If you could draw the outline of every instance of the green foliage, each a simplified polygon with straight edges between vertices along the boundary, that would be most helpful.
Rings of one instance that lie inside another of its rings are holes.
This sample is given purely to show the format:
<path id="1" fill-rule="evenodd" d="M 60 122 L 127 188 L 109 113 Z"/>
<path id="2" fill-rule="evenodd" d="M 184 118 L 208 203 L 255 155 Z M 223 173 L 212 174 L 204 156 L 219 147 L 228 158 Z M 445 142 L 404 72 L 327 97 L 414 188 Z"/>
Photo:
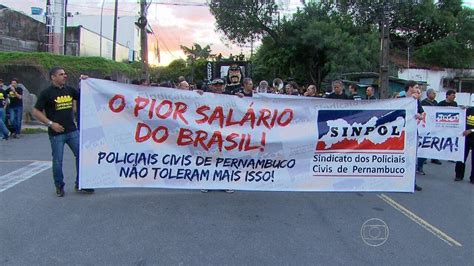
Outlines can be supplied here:
<path id="1" fill-rule="evenodd" d="M 294 16 L 292 20 L 284 21 L 280 28 L 282 36 L 288 36 L 277 43 L 270 38 L 265 38 L 254 59 L 254 73 L 257 80 L 278 77 L 285 79 L 291 77 L 302 83 L 314 83 L 319 87 L 325 77 L 337 77 L 339 73 L 372 70 L 376 70 L 378 59 L 378 39 L 375 31 L 363 32 L 346 16 L 331 14 L 329 6 L 322 4 L 311 4 Z"/>
<path id="2" fill-rule="evenodd" d="M 103 73 L 104 75 L 108 75 L 114 72 L 120 72 L 125 73 L 130 76 L 134 76 L 138 75 L 139 67 L 137 69 L 137 65 L 133 65 L 124 63 L 116 62 L 99 57 L 85 57 L 67 56 L 55 55 L 48 53 L 35 53 L 13 52 L 0 52 L 0 64 L 32 64 L 41 67 L 47 72 L 52 66 L 60 66 L 65 68 L 70 73 L 74 75 L 78 75 L 92 71 Z"/>
<path id="3" fill-rule="evenodd" d="M 246 43 L 266 35 L 270 35 L 274 40 L 278 39 L 278 34 L 276 29 L 278 25 L 278 7 L 274 0 L 259 1 L 251 0 L 210 0 L 210 10 L 216 19 L 217 29 L 223 33 L 230 41 L 237 43 Z"/>
<path id="4" fill-rule="evenodd" d="M 214 57 L 214 56 L 211 52 L 210 44 L 203 47 L 195 42 L 191 48 L 181 45 L 180 47 L 187 56 L 189 61 L 197 60 L 200 59 L 207 60 Z"/>
<path id="5" fill-rule="evenodd" d="M 179 76 L 184 76 L 188 81 L 191 80 L 191 76 L 192 72 L 191 66 L 184 59 L 178 59 L 173 61 L 167 66 L 154 67 L 150 69 L 150 75 L 152 82 L 156 82 L 171 81 L 176 82 Z M 195 68 L 194 79 L 195 84 L 204 80 L 206 76 L 206 66 L 207 60 L 201 59 L 197 59 L 194 64 Z"/>
<path id="6" fill-rule="evenodd" d="M 436 3 L 428 0 L 418 1 L 372 1 L 366 0 L 356 1 L 346 0 L 344 1 L 328 1 L 310 2 L 290 19 L 282 21 L 278 29 L 278 34 L 283 37 L 276 39 L 272 36 L 263 37 L 262 43 L 253 59 L 254 76 L 257 80 L 266 79 L 270 81 L 275 77 L 286 78 L 291 77 L 302 83 L 314 83 L 319 86 L 323 80 L 337 78 L 341 73 L 365 71 L 378 71 L 379 49 L 379 32 L 381 20 L 385 16 L 390 26 L 390 38 L 396 55 L 410 47 L 412 56 L 419 62 L 443 67 L 464 68 L 472 66 L 474 59 L 474 10 L 461 7 L 461 0 L 441 0 Z"/>
<path id="7" fill-rule="evenodd" d="M 187 60 L 179 59 L 172 61 L 168 66 L 156 67 L 150 69 L 150 76 L 152 81 L 155 82 L 171 81 L 176 82 L 179 76 L 184 76 L 189 81 L 193 83 L 198 83 L 204 80 L 206 76 L 206 65 L 207 61 L 216 58 L 214 54 L 213 55 L 209 44 L 203 47 L 200 44 L 194 43 L 192 47 L 181 46 L 181 48 L 187 56 Z"/>
<path id="8" fill-rule="evenodd" d="M 152 68 L 150 71 L 151 80 L 155 82 L 171 81 L 175 81 L 177 80 L 179 76 L 186 76 L 190 75 L 190 70 L 187 66 L 186 61 L 182 59 L 178 59 L 173 61 L 167 66 Z"/>
<path id="9" fill-rule="evenodd" d="M 216 57 L 211 52 L 210 44 L 203 47 L 195 42 L 191 48 L 184 46 L 180 46 L 184 53 L 187 55 L 188 63 L 191 69 L 191 74 L 189 80 L 194 83 L 195 78 L 203 80 L 205 74 L 204 69 L 205 62 L 211 58 Z"/>
<path id="10" fill-rule="evenodd" d="M 474 59 L 474 52 L 473 48 L 474 36 L 474 10 L 461 7 L 461 1 L 453 0 L 438 1 L 437 5 L 432 5 L 429 10 L 430 20 L 426 22 L 427 26 L 423 29 L 418 29 L 421 31 L 412 39 L 406 40 L 415 47 L 414 56 L 417 61 L 442 67 L 457 68 L 466 68 L 472 66 Z"/>
<path id="11" fill-rule="evenodd" d="M 349 15 L 357 26 L 363 29 L 366 24 L 377 28 L 384 14 L 388 19 L 390 30 L 390 38 L 395 49 L 405 52 L 409 46 L 415 59 L 420 62 L 445 67 L 458 68 L 469 67 L 473 62 L 473 46 L 474 18 L 472 9 L 462 8 L 462 0 L 447 0 L 431 1 L 427 0 L 417 1 L 386 1 L 376 2 L 367 0 L 355 1 L 338 1 L 338 5 L 328 1 L 326 5 L 337 15 Z"/>

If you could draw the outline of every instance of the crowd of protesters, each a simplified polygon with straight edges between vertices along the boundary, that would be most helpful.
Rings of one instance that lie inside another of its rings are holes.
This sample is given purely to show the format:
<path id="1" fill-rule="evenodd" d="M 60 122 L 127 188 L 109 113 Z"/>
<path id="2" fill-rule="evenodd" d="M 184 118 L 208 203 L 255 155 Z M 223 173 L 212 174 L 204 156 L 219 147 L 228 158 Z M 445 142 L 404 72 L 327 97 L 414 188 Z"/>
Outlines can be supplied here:
<path id="1" fill-rule="evenodd" d="M 33 112 L 34 117 L 47 126 L 53 153 L 53 173 L 57 196 L 64 197 L 64 184 L 62 170 L 62 161 L 64 145 L 67 144 L 73 152 L 78 164 L 79 142 L 77 129 L 73 116 L 74 109 L 73 101 L 79 101 L 79 94 L 77 90 L 65 85 L 67 76 L 63 68 L 55 67 L 50 72 L 51 86 L 41 92 Z M 359 95 L 356 83 L 348 85 L 348 95 L 344 89 L 345 85 L 340 79 L 332 82 L 331 91 L 321 94 L 315 85 L 300 86 L 294 81 L 283 82 L 280 78 L 274 79 L 271 85 L 265 80 L 261 81 L 256 85 L 251 78 L 243 78 L 240 86 L 227 86 L 223 79 L 217 78 L 208 83 L 204 83 L 199 86 L 190 83 L 183 77 L 179 77 L 176 82 L 163 82 L 159 84 L 151 84 L 146 80 L 132 80 L 132 84 L 143 86 L 150 86 L 169 87 L 184 90 L 194 90 L 201 95 L 205 92 L 233 95 L 240 97 L 253 97 L 253 93 L 268 93 L 307 97 L 319 97 L 331 99 L 356 100 L 377 100 L 373 86 L 366 86 L 365 95 Z M 13 78 L 8 87 L 0 78 L 0 132 L 7 141 L 9 137 L 18 138 L 21 132 L 22 102 L 22 89 L 18 85 L 18 80 Z M 438 103 L 435 99 L 437 93 L 431 89 L 427 89 L 427 98 L 420 102 L 421 92 L 418 84 L 413 81 L 408 81 L 403 92 L 395 93 L 394 97 L 412 97 L 418 100 L 417 118 L 421 118 L 424 111 L 422 106 L 458 106 L 455 100 L 456 93 L 453 89 L 446 92 L 446 99 Z M 474 164 L 474 133 L 474 108 L 468 108 L 466 129 L 463 134 L 466 138 L 466 145 L 464 161 L 456 163 L 455 172 L 455 181 L 460 181 L 464 178 L 465 162 L 469 152 L 473 150 L 471 154 Z M 427 159 L 418 157 L 416 171 L 417 175 L 425 175 L 423 165 L 427 163 Z M 83 189 L 79 187 L 79 176 L 76 175 L 75 191 L 86 193 L 93 193 L 94 189 Z M 69 100 L 63 103 L 59 109 L 55 103 L 58 97 Z M 474 185 L 474 165 L 472 165 L 470 182 Z M 9 118 L 10 130 L 7 128 L 5 110 L 7 110 Z M 435 164 L 443 164 L 438 160 L 430 160 Z M 423 190 L 415 183 L 415 191 Z M 109 76 L 103 79 L 111 80 Z M 202 190 L 203 193 L 209 190 Z M 231 189 L 226 192 L 233 192 Z"/>
<path id="2" fill-rule="evenodd" d="M 0 132 L 2 135 L 2 140 L 8 140 L 10 137 L 15 138 L 19 138 L 21 131 L 22 120 L 23 114 L 23 89 L 20 85 L 18 79 L 15 78 L 11 80 L 9 86 L 5 85 L 4 80 L 0 78 Z"/>
<path id="3" fill-rule="evenodd" d="M 356 83 L 349 83 L 347 87 L 348 92 L 346 95 L 344 82 L 340 80 L 332 81 L 331 91 L 323 93 L 319 93 L 315 85 L 311 84 L 307 86 L 299 86 L 296 82 L 292 80 L 285 82 L 279 78 L 274 79 L 271 87 L 266 80 L 259 81 L 258 86 L 253 86 L 253 82 L 251 78 L 244 78 L 241 89 L 236 92 L 234 90 L 228 90 L 223 79 L 217 78 L 198 89 L 194 86 L 190 86 L 182 76 L 176 85 L 168 81 L 165 87 L 174 87 L 179 89 L 196 90 L 200 93 L 207 91 L 215 93 L 230 94 L 242 97 L 252 97 L 252 93 L 265 93 L 307 97 L 316 97 L 332 99 L 351 100 L 377 100 L 373 86 L 366 86 L 365 91 L 365 95 L 360 95 Z M 419 85 L 414 81 L 408 81 L 405 86 L 404 90 L 393 94 L 393 98 L 412 97 L 417 100 L 417 118 L 421 119 L 424 113 L 423 106 L 446 106 L 457 107 L 458 105 L 455 100 L 457 93 L 453 90 L 446 91 L 446 99 L 438 103 L 435 99 L 437 93 L 432 89 L 428 89 L 426 94 L 427 98 L 420 102 L 422 93 Z M 457 162 L 455 169 L 455 181 L 461 181 L 464 177 L 466 159 L 469 154 L 470 150 L 474 150 L 474 134 L 470 135 L 474 130 L 474 108 L 467 108 L 467 114 L 466 129 L 463 134 L 466 138 L 465 157 L 463 162 Z M 426 158 L 417 158 L 416 175 L 426 175 L 422 167 L 428 162 Z M 472 161 L 470 183 L 474 185 L 474 153 L 471 153 Z M 441 165 L 442 161 L 435 159 L 431 159 L 431 163 Z M 415 183 L 415 190 L 420 191 L 423 189 Z"/>

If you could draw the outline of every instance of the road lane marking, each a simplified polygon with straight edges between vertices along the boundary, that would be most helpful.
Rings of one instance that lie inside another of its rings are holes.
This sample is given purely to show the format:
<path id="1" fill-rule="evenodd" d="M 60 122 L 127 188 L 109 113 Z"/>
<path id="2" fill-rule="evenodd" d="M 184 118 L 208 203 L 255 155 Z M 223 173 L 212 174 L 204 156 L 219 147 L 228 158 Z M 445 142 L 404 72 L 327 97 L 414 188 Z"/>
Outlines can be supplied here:
<path id="1" fill-rule="evenodd" d="M 440 239 L 446 243 L 451 246 L 455 245 L 456 246 L 463 247 L 460 243 L 439 229 L 429 223 L 398 203 L 394 200 L 384 194 L 378 194 L 377 196 L 397 210 L 422 227 Z"/>
<path id="2" fill-rule="evenodd" d="M 35 161 L 26 166 L 18 169 L 2 176 L 0 176 L 0 193 L 28 179 L 52 167 L 51 161 Z"/>
<path id="3" fill-rule="evenodd" d="M 51 161 L 34 160 L 0 160 L 0 163 L 18 163 L 31 162 L 29 163 L 34 162 L 47 162 L 51 163 Z"/>

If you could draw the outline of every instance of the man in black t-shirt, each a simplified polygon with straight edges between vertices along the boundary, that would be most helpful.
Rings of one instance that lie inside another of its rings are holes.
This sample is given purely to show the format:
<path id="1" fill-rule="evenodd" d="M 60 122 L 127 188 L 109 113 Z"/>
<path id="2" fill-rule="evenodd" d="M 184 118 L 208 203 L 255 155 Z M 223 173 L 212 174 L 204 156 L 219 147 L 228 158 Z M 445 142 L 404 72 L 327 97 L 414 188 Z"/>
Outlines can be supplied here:
<path id="1" fill-rule="evenodd" d="M 253 82 L 251 78 L 244 78 L 243 83 L 243 88 L 235 95 L 242 97 L 253 97 Z"/>
<path id="2" fill-rule="evenodd" d="M 67 144 L 75 156 L 76 164 L 76 172 L 79 166 L 79 134 L 74 122 L 73 101 L 79 100 L 79 95 L 76 89 L 66 86 L 67 75 L 62 67 L 53 67 L 49 73 L 51 81 L 51 85 L 40 93 L 36 104 L 33 110 L 33 116 L 41 122 L 48 126 L 48 132 L 51 145 L 53 160 L 53 172 L 54 182 L 56 189 L 56 193 L 58 197 L 64 197 L 64 178 L 62 168 L 64 145 Z M 76 173 L 76 177 L 75 188 L 76 192 L 93 193 L 94 189 L 79 189 L 79 175 Z"/>
<path id="3" fill-rule="evenodd" d="M 427 96 L 428 97 L 421 101 L 421 105 L 424 106 L 437 106 L 438 104 L 438 102 L 436 100 L 436 94 L 435 90 L 430 88 L 431 89 L 428 89 L 426 93 Z"/>
<path id="4" fill-rule="evenodd" d="M 21 131 L 22 118 L 23 110 L 23 105 L 22 96 L 23 92 L 22 88 L 18 86 L 18 80 L 14 78 L 11 82 L 11 84 L 6 91 L 10 102 L 8 108 L 9 115 L 9 119 L 13 127 L 13 132 L 12 137 L 17 139 Z"/>
<path id="5" fill-rule="evenodd" d="M 366 99 L 369 100 L 375 100 L 377 99 L 374 94 L 375 94 L 374 89 L 372 86 L 370 86 L 366 88 L 366 95 L 367 95 Z"/>
<path id="6" fill-rule="evenodd" d="M 349 84 L 349 94 L 348 98 L 354 100 L 362 100 L 362 98 L 358 93 L 358 91 L 356 85 L 352 84 Z"/>
<path id="7" fill-rule="evenodd" d="M 438 104 L 438 102 L 436 100 L 436 93 L 434 89 L 431 88 L 426 91 L 427 98 L 421 101 L 421 106 L 437 106 Z M 441 165 L 442 163 L 440 160 L 436 159 L 431 159 L 431 162 L 438 165 Z M 419 158 L 419 165 L 422 164 L 424 164 L 426 162 L 426 158 Z"/>
<path id="8" fill-rule="evenodd" d="M 5 124 L 5 109 L 7 104 L 7 100 L 6 93 L 3 89 L 3 80 L 0 79 L 0 133 L 3 135 L 2 140 L 8 140 L 9 134 L 10 133 L 7 128 Z"/>
<path id="9" fill-rule="evenodd" d="M 446 99 L 438 103 L 438 106 L 446 106 L 457 107 L 458 105 L 456 101 L 455 100 L 456 96 L 456 92 L 453 90 L 448 90 L 446 93 Z"/>
<path id="10" fill-rule="evenodd" d="M 474 131 L 474 107 L 471 107 L 466 110 L 466 130 L 462 133 L 465 137 L 465 147 L 464 160 L 456 162 L 455 171 L 455 181 L 459 181 L 463 180 L 465 172 L 465 163 L 470 151 L 471 153 L 471 166 L 470 183 L 474 185 L 474 134 L 472 134 Z"/>
<path id="11" fill-rule="evenodd" d="M 333 92 L 326 97 L 326 98 L 333 99 L 349 99 L 349 98 L 344 92 L 344 86 L 342 81 L 338 80 L 337 80 L 332 83 Z"/>

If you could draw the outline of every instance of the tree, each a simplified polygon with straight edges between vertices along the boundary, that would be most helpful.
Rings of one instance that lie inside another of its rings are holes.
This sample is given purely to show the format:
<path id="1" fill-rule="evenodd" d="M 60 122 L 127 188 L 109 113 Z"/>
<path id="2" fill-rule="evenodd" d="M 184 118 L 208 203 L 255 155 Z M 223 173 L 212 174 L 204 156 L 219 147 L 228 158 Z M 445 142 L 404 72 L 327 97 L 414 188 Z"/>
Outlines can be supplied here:
<path id="1" fill-rule="evenodd" d="M 188 60 L 193 60 L 202 59 L 207 60 L 214 57 L 216 55 L 213 55 L 209 44 L 203 47 L 200 45 L 196 43 L 195 42 L 191 48 L 181 45 L 180 47 L 188 58 Z"/>
<path id="2" fill-rule="evenodd" d="M 467 68 L 471 67 L 474 61 L 474 10 L 470 9 L 465 9 L 457 13 L 455 28 L 446 37 L 436 40 L 421 47 L 415 55 L 416 59 L 423 62 L 444 67 L 457 68 Z"/>
<path id="3" fill-rule="evenodd" d="M 195 71 L 195 65 L 196 61 L 205 61 L 211 58 L 215 57 L 215 55 L 211 54 L 211 50 L 210 45 L 206 45 L 205 47 L 201 47 L 201 45 L 194 43 L 192 47 L 190 48 L 182 45 L 180 46 L 183 51 L 187 57 L 189 64 L 190 62 L 191 68 L 191 77 L 190 81 L 194 83 Z"/>
<path id="4" fill-rule="evenodd" d="M 332 7 L 325 4 L 309 4 L 302 10 L 296 13 L 291 20 L 283 22 L 280 29 L 282 36 L 288 36 L 276 44 L 271 38 L 264 38 L 260 47 L 254 59 L 254 72 L 257 78 L 264 79 L 270 79 L 275 77 L 286 78 L 291 77 L 303 83 L 314 83 L 319 87 L 324 79 L 329 75 L 333 78 L 344 72 L 368 71 L 377 69 L 378 55 L 378 40 L 376 31 L 372 29 L 367 32 L 361 31 L 348 16 L 330 13 Z"/>
<path id="5" fill-rule="evenodd" d="M 274 0 L 210 0 L 210 10 L 216 20 L 216 28 L 220 31 L 232 42 L 237 43 L 244 44 L 267 35 L 268 35 L 275 40 L 278 40 L 278 19 L 274 19 L 278 11 L 278 7 Z"/>
<path id="6" fill-rule="evenodd" d="M 362 1 L 343 0 L 336 3 L 327 0 L 326 5 L 335 13 L 341 16 L 348 15 L 362 30 L 364 25 L 377 27 L 383 14 L 387 15 L 390 26 L 390 38 L 393 43 L 392 47 L 397 50 L 405 50 L 409 47 L 415 51 L 415 58 L 421 62 L 447 67 L 465 67 L 471 65 L 473 60 L 472 49 L 472 26 L 474 22 L 471 9 L 463 8 L 461 0 L 455 0 L 423 1 L 382 1 L 378 3 L 366 0 Z"/>
<path id="7" fill-rule="evenodd" d="M 173 61 L 167 66 L 163 67 L 152 68 L 150 72 L 151 78 L 151 80 L 158 82 L 161 81 L 175 81 L 177 80 L 179 76 L 189 76 L 190 72 L 189 66 L 188 68 L 186 62 L 186 61 L 182 59 L 178 59 Z"/>
<path id="8" fill-rule="evenodd" d="M 472 66 L 474 58 L 473 50 L 474 40 L 474 14 L 472 9 L 462 8 L 460 0 L 439 0 L 436 4 L 432 1 L 379 1 L 381 2 L 344 0 L 342 1 L 330 1 L 310 2 L 289 19 L 282 22 L 277 30 L 280 35 L 286 37 L 277 40 L 268 36 L 263 38 L 262 43 L 253 59 L 253 72 L 256 79 L 272 79 L 276 77 L 285 78 L 291 77 L 301 82 L 311 82 L 319 85 L 323 80 L 340 77 L 340 73 L 378 70 L 380 22 L 383 15 L 387 16 L 390 24 L 390 38 L 396 55 L 411 48 L 411 54 L 420 62 L 444 67 L 461 68 Z"/>

